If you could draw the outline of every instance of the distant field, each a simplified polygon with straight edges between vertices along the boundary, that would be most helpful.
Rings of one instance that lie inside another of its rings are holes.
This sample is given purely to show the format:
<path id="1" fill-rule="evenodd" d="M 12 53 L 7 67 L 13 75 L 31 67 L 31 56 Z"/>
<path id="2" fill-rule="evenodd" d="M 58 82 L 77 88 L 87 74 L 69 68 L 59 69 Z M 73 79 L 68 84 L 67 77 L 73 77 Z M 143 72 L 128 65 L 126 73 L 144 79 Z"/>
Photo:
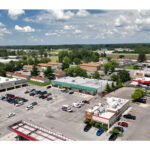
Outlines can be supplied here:
<path id="1" fill-rule="evenodd" d="M 124 55 L 124 58 L 137 59 L 138 57 L 138 55 L 136 54 L 123 54 L 117 53 L 119 54 L 116 53 L 114 54 L 107 54 L 107 56 L 112 57 L 119 57 L 119 55 Z"/>
<path id="2" fill-rule="evenodd" d="M 57 62 L 58 58 L 58 56 L 51 56 L 50 58 L 52 62 Z"/>
<path id="3" fill-rule="evenodd" d="M 138 58 L 138 54 L 132 54 L 118 53 L 114 53 L 112 54 L 107 54 L 108 57 L 115 57 L 113 58 L 118 57 L 120 56 L 118 55 L 124 55 L 124 58 L 137 59 Z M 146 55 L 147 59 L 150 59 L 150 54 L 148 54 Z"/>

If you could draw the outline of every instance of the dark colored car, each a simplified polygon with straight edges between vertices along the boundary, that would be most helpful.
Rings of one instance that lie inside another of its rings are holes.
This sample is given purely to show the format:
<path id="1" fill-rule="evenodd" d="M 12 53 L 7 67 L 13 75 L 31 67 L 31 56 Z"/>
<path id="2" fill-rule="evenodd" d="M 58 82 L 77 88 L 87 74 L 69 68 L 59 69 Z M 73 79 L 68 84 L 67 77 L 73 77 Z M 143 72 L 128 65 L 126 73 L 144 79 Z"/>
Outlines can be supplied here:
<path id="1" fill-rule="evenodd" d="M 6 94 L 6 97 L 14 98 L 15 96 L 16 95 L 10 94 Z"/>
<path id="2" fill-rule="evenodd" d="M 46 96 L 48 96 L 53 95 L 51 93 L 47 93 Z"/>
<path id="3" fill-rule="evenodd" d="M 125 127 L 128 127 L 128 124 L 125 122 L 118 122 L 118 125 Z"/>
<path id="4" fill-rule="evenodd" d="M 47 98 L 47 102 L 48 101 L 52 100 L 52 97 L 48 97 L 50 98 Z"/>
<path id="5" fill-rule="evenodd" d="M 132 114 L 126 114 L 128 115 L 124 115 L 123 117 L 129 119 L 136 120 L 136 116 L 130 115 Z"/>
<path id="6" fill-rule="evenodd" d="M 47 97 L 47 96 L 42 95 L 40 96 L 39 97 L 39 98 L 44 99 L 48 98 Z"/>
<path id="7" fill-rule="evenodd" d="M 30 91 L 27 90 L 23 93 L 27 94 L 31 92 Z"/>
<path id="8" fill-rule="evenodd" d="M 91 103 L 87 100 L 83 100 L 82 103 L 89 104 Z"/>
<path id="9" fill-rule="evenodd" d="M 32 102 L 31 105 L 34 106 L 38 104 L 37 102 Z"/>
<path id="10" fill-rule="evenodd" d="M 51 86 L 47 86 L 47 89 L 51 88 Z"/>
<path id="11" fill-rule="evenodd" d="M 124 131 L 123 127 L 120 127 L 118 126 L 113 129 L 118 129 L 119 132 L 123 133 Z"/>
<path id="12" fill-rule="evenodd" d="M 117 134 L 113 134 L 109 137 L 109 141 L 115 141 L 117 138 Z"/>
<path id="13" fill-rule="evenodd" d="M 84 127 L 84 132 L 88 132 L 92 126 L 88 124 Z"/>
<path id="14" fill-rule="evenodd" d="M 47 94 L 47 91 L 44 91 L 41 93 L 46 94 Z"/>
<path id="15" fill-rule="evenodd" d="M 145 97 L 143 97 L 135 101 L 138 102 L 146 104 L 146 102 L 147 98 Z"/>
<path id="16" fill-rule="evenodd" d="M 32 89 L 30 92 L 37 91 L 34 89 Z"/>
<path id="17" fill-rule="evenodd" d="M 35 93 L 30 93 L 30 96 L 35 96 Z"/>
<path id="18" fill-rule="evenodd" d="M 71 91 L 70 90 L 69 94 L 73 94 L 75 92 Z"/>

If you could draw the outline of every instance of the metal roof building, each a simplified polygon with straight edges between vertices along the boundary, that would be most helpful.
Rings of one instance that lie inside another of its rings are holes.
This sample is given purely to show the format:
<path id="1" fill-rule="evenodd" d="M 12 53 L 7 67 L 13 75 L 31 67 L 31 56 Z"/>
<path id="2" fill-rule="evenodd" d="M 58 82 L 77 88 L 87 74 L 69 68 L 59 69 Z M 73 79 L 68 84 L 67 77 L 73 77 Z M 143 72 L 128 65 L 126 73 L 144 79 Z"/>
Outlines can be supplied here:
<path id="1" fill-rule="evenodd" d="M 33 141 L 74 141 L 71 139 L 66 137 L 61 133 L 55 132 L 51 130 L 47 129 L 41 127 L 30 123 L 26 121 L 19 121 L 9 126 L 8 128 L 12 131 L 25 138 L 26 139 Z"/>
<path id="2" fill-rule="evenodd" d="M 100 93 L 105 90 L 107 84 L 111 85 L 110 86 L 112 85 L 112 81 L 104 80 L 92 79 L 80 77 L 63 77 L 65 78 L 55 79 L 57 80 L 52 80 L 52 84 L 60 87 L 66 87 L 70 88 L 74 90 L 74 89 L 83 91 L 84 92 L 90 92 L 96 94 L 96 93 Z"/>

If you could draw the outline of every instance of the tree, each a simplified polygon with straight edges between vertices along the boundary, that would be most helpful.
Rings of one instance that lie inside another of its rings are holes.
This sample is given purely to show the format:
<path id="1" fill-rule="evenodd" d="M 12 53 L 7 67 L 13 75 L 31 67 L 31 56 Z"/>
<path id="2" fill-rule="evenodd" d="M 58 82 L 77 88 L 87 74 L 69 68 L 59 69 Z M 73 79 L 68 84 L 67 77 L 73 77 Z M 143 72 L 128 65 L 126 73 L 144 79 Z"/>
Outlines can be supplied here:
<path id="1" fill-rule="evenodd" d="M 119 79 L 123 82 L 129 81 L 131 78 L 129 72 L 125 70 L 120 70 L 117 75 Z"/>
<path id="2" fill-rule="evenodd" d="M 62 68 L 63 70 L 67 68 L 69 68 L 70 62 L 70 60 L 68 56 L 65 56 L 62 64 Z"/>
<path id="3" fill-rule="evenodd" d="M 5 77 L 6 77 L 6 73 L 4 69 L 4 68 L 1 67 L 0 70 L 0 76 Z"/>
<path id="4" fill-rule="evenodd" d="M 78 65 L 81 63 L 81 60 L 78 58 L 74 58 L 74 62 L 77 66 Z"/>
<path id="5" fill-rule="evenodd" d="M 146 56 L 144 52 L 142 50 L 139 54 L 138 59 L 139 62 L 144 62 L 146 60 Z"/>
<path id="6" fill-rule="evenodd" d="M 119 55 L 119 58 L 124 58 L 126 56 L 122 55 Z"/>
<path id="7" fill-rule="evenodd" d="M 47 67 L 47 69 L 42 72 L 44 72 L 44 76 L 48 78 L 49 80 L 54 79 L 54 75 L 51 67 L 49 67 L 51 66 Z"/>
<path id="8" fill-rule="evenodd" d="M 139 66 L 138 65 L 134 65 L 133 68 L 134 69 L 139 69 Z"/>
<path id="9" fill-rule="evenodd" d="M 31 71 L 31 76 L 38 76 L 39 74 L 38 68 L 34 65 Z"/>
<path id="10" fill-rule="evenodd" d="M 72 67 L 65 69 L 66 74 L 69 76 L 74 77 L 78 76 L 82 77 L 86 77 L 87 78 L 88 77 L 87 74 L 86 70 L 84 70 L 78 66 L 74 66 L 76 67 Z"/>
<path id="11" fill-rule="evenodd" d="M 136 89 L 132 95 L 131 96 L 131 97 L 133 100 L 137 100 L 146 95 L 146 94 L 143 90 L 138 88 L 139 89 Z"/>
<path id="12" fill-rule="evenodd" d="M 101 79 L 98 71 L 95 71 L 94 75 L 93 73 L 93 78 L 96 79 Z"/>
<path id="13" fill-rule="evenodd" d="M 116 74 L 112 74 L 111 77 L 112 82 L 113 81 L 117 81 L 118 80 L 118 76 Z"/>
<path id="14" fill-rule="evenodd" d="M 22 60 L 26 61 L 27 60 L 27 56 L 23 55 L 25 56 L 22 56 Z"/>
<path id="15" fill-rule="evenodd" d="M 110 69 L 110 66 L 107 62 L 106 65 L 105 63 L 103 67 L 104 69 L 104 73 L 107 74 Z"/>
<path id="16" fill-rule="evenodd" d="M 115 86 L 113 81 L 112 84 L 112 91 L 115 90 Z"/>
<path id="17" fill-rule="evenodd" d="M 111 89 L 108 83 L 107 83 L 105 91 L 109 92 L 107 93 L 111 92 Z"/>

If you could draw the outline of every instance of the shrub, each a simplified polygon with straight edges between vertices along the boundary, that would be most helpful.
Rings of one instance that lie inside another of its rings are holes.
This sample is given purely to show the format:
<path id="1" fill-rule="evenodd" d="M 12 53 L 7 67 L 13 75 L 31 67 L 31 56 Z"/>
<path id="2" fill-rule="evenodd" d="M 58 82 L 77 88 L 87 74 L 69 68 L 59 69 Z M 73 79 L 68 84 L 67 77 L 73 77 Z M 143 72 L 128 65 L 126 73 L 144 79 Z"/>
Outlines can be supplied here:
<path id="1" fill-rule="evenodd" d="M 97 128 L 100 128 L 101 123 L 100 125 L 100 123 L 95 123 L 95 127 Z"/>
<path id="2" fill-rule="evenodd" d="M 95 123 L 96 122 L 92 121 L 88 123 L 92 126 L 96 125 L 95 124 Z"/>
<path id="3" fill-rule="evenodd" d="M 89 120 L 84 120 L 85 125 L 86 124 L 89 123 Z"/>

